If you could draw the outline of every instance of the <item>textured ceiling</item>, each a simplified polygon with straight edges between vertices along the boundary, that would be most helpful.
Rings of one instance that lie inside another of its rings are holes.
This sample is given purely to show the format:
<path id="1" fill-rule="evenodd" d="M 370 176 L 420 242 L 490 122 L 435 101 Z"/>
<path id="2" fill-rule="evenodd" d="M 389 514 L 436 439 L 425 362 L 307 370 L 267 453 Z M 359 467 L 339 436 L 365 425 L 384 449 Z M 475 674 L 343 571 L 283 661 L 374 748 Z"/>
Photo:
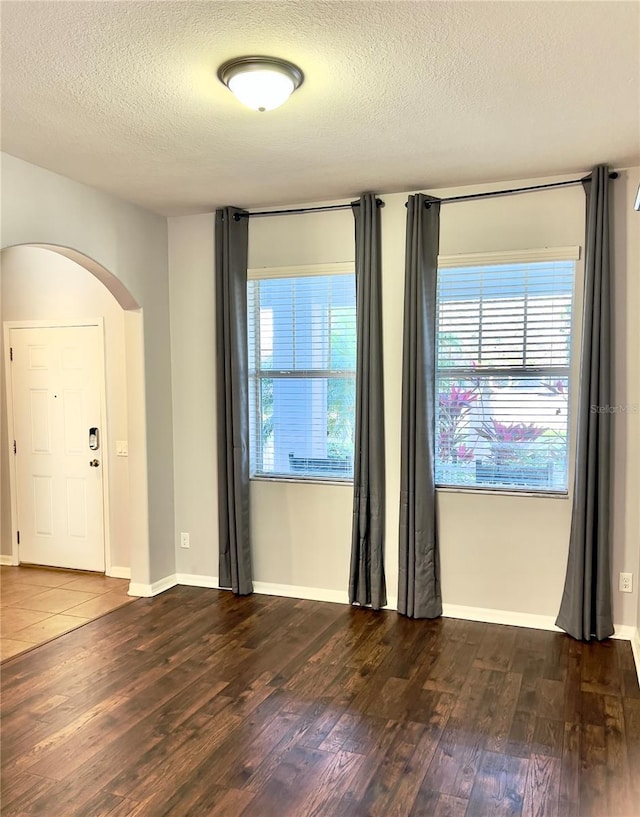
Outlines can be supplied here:
<path id="1" fill-rule="evenodd" d="M 582 171 L 601 161 L 622 167 L 640 163 L 640 4 L 633 2 L 326 2 L 300 2 L 58 2 L 2 2 L 2 139 L 4 151 L 165 214 L 204 212 L 225 203 L 248 207 L 343 198 L 366 191 L 387 192 Z M 302 67 L 306 81 L 283 108 L 260 115 L 241 106 L 215 77 L 216 67 L 226 59 L 251 52 L 288 58 Z"/>

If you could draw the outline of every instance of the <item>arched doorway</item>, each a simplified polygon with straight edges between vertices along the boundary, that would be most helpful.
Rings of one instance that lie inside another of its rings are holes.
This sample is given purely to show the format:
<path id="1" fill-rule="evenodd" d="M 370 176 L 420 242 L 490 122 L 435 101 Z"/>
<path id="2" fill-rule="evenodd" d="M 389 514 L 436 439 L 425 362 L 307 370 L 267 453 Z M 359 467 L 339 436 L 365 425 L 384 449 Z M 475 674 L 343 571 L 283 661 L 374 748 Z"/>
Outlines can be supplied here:
<path id="1" fill-rule="evenodd" d="M 17 318 L 24 321 L 41 319 L 46 316 L 47 320 L 79 318 L 88 309 L 109 312 L 110 336 L 107 340 L 107 370 L 119 377 L 122 392 L 126 393 L 125 406 L 112 399 L 111 414 L 121 413 L 120 428 L 126 429 L 126 438 L 122 432 L 110 438 L 108 452 L 111 493 L 117 494 L 115 503 L 109 503 L 106 574 L 130 578 L 134 585 L 148 583 L 149 557 L 145 394 L 144 382 L 143 316 L 139 305 L 121 281 L 96 261 L 73 249 L 45 244 L 25 244 L 2 249 L 3 288 L 2 313 L 3 322 Z M 8 422 L 4 419 L 2 430 L 2 529 L 3 557 L 7 557 L 7 538 L 12 542 L 11 560 L 15 565 L 19 560 L 17 541 L 17 509 L 15 499 L 15 473 L 12 474 Z M 5 418 L 8 414 L 6 385 L 9 350 L 5 349 L 2 402 Z M 122 449 L 122 442 L 127 442 L 125 462 Z M 117 340 L 114 325 L 119 322 L 119 336 Z M 116 381 L 113 375 L 106 385 Z M 98 314 L 83 316 L 97 318 Z"/>

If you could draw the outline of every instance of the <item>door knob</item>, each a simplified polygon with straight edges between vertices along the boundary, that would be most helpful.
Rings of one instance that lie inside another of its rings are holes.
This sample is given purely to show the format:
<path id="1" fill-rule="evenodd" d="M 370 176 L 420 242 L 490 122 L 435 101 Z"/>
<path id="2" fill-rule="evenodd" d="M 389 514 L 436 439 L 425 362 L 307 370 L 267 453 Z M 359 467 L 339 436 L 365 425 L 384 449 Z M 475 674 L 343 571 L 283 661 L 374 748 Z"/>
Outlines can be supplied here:
<path id="1" fill-rule="evenodd" d="M 94 459 L 89 462 L 91 468 L 92 467 L 99 467 L 100 463 L 101 462 L 97 459 Z"/>

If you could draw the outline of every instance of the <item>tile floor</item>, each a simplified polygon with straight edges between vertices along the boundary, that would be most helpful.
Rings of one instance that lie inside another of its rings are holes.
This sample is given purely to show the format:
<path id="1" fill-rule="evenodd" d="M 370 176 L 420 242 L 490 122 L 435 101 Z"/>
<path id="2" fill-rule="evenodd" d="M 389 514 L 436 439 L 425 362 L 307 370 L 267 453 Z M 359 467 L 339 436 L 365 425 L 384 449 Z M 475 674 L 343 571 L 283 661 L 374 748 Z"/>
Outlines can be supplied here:
<path id="1" fill-rule="evenodd" d="M 0 627 L 1 633 L 0 660 L 6 659 L 78 627 L 134 600 L 127 595 L 129 580 L 110 578 L 101 574 L 23 566 L 14 567 L 2 566 L 0 570 Z"/>

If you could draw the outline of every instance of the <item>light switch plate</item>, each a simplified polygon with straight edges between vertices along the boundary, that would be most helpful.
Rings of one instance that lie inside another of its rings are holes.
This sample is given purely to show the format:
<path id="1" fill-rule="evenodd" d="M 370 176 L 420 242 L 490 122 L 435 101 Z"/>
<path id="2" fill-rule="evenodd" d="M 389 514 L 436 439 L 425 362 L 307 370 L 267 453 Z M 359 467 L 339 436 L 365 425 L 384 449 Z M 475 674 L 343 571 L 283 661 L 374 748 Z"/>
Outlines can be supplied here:
<path id="1" fill-rule="evenodd" d="M 120 440 L 121 441 L 116 441 L 116 452 L 117 456 L 121 456 L 124 457 L 128 456 L 128 441 L 124 441 Z"/>

